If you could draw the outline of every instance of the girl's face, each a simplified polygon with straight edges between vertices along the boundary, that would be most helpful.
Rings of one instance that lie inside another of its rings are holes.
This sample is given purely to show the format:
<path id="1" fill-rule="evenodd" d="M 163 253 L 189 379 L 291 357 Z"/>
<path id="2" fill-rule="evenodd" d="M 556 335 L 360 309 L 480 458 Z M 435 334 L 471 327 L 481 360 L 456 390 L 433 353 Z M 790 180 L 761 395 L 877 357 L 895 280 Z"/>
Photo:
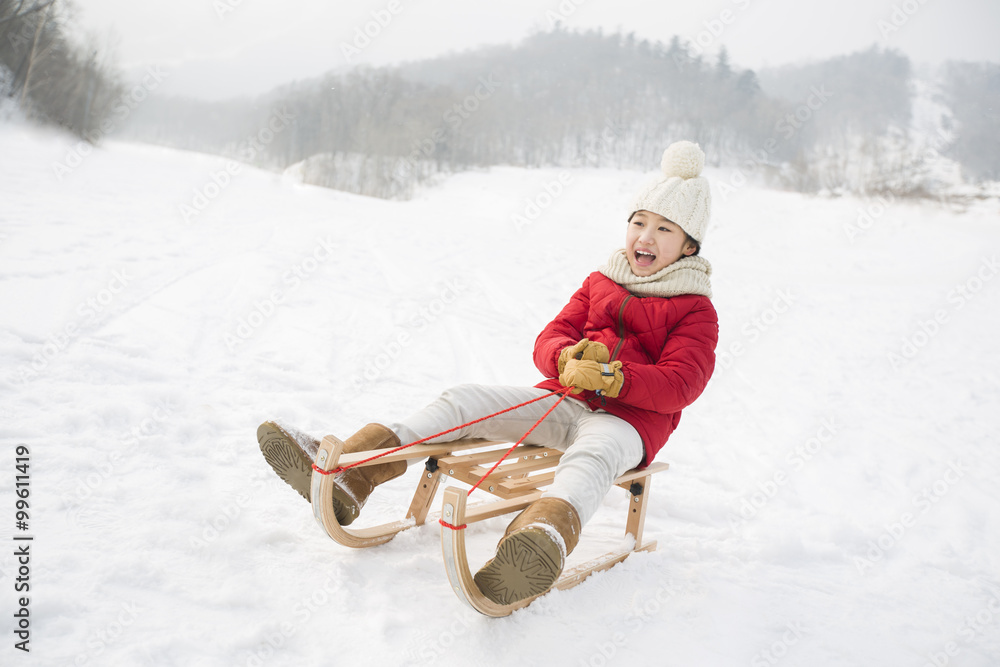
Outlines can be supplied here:
<path id="1" fill-rule="evenodd" d="M 634 213 L 628 225 L 625 248 L 629 264 L 634 274 L 641 277 L 653 275 L 682 257 L 691 255 L 697 248 L 687 242 L 687 235 L 681 227 L 658 214 L 643 209 Z"/>

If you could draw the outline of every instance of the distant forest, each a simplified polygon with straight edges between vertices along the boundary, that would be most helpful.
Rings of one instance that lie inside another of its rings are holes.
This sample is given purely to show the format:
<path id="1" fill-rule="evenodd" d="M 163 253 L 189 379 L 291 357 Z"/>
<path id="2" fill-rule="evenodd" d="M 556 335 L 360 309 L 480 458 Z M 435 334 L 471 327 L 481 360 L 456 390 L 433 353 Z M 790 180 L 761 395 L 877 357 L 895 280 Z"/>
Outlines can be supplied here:
<path id="1" fill-rule="evenodd" d="M 666 42 L 640 40 L 631 35 L 570 31 L 560 27 L 532 35 L 516 45 L 494 46 L 392 67 L 360 67 L 281 87 L 255 99 L 208 102 L 150 94 L 116 131 L 125 138 L 229 156 L 267 168 L 296 171 L 305 182 L 384 198 L 408 198 L 417 186 L 439 174 L 489 166 L 654 168 L 666 144 L 682 138 L 701 143 L 711 165 L 737 168 L 736 176 L 794 190 L 932 196 L 942 186 L 933 164 L 943 156 L 956 160 L 969 181 L 1000 180 L 1000 65 L 992 63 L 950 63 L 935 76 L 931 128 L 913 130 L 917 82 L 910 59 L 896 51 L 875 48 L 822 61 L 755 72 L 732 63 L 726 51 L 705 59 L 677 36 Z"/>

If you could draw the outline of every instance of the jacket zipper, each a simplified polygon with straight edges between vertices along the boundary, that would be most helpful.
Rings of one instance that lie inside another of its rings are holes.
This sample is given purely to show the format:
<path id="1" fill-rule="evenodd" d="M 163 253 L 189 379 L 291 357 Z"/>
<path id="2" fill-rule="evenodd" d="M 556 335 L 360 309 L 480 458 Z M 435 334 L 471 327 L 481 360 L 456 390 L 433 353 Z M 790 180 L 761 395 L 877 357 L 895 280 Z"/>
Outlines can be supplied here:
<path id="1" fill-rule="evenodd" d="M 618 315 L 618 331 L 619 339 L 610 358 L 609 362 L 615 360 L 624 342 L 624 329 L 623 316 L 625 307 L 628 302 L 634 296 L 630 294 L 623 301 L 619 308 Z M 598 394 L 601 398 L 601 404 L 606 406 L 606 398 L 600 391 Z"/>
<path id="2" fill-rule="evenodd" d="M 610 361 L 614 361 L 616 358 L 624 342 L 624 333 L 623 315 L 625 307 L 628 302 L 634 295 L 628 295 L 623 301 L 619 309 L 618 316 L 618 330 L 619 340 L 615 347 L 610 359 Z"/>

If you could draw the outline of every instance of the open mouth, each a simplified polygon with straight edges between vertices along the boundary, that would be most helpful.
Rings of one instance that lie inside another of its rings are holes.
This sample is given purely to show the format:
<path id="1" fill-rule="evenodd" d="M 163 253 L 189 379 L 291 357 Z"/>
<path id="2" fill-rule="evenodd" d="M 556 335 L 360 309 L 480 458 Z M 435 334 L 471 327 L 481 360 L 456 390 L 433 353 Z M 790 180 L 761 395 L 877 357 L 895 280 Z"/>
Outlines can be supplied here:
<path id="1" fill-rule="evenodd" d="M 656 255 L 643 250 L 636 250 L 634 254 L 636 265 L 642 267 L 647 267 L 652 265 L 656 259 Z"/>

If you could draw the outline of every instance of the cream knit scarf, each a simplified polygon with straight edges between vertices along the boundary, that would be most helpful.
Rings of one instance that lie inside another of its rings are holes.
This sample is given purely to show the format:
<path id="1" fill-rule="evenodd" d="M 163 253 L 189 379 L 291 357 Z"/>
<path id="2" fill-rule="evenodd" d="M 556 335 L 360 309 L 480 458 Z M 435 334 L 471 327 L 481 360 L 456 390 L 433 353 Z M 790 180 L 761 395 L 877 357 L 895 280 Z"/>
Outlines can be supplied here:
<path id="1" fill-rule="evenodd" d="M 700 256 L 683 257 L 654 274 L 646 277 L 638 277 L 632 271 L 623 248 L 612 253 L 607 264 L 599 270 L 605 276 L 624 287 L 630 292 L 641 297 L 669 297 L 687 294 L 701 295 L 711 298 L 711 287 L 709 277 L 711 273 L 711 264 Z"/>

